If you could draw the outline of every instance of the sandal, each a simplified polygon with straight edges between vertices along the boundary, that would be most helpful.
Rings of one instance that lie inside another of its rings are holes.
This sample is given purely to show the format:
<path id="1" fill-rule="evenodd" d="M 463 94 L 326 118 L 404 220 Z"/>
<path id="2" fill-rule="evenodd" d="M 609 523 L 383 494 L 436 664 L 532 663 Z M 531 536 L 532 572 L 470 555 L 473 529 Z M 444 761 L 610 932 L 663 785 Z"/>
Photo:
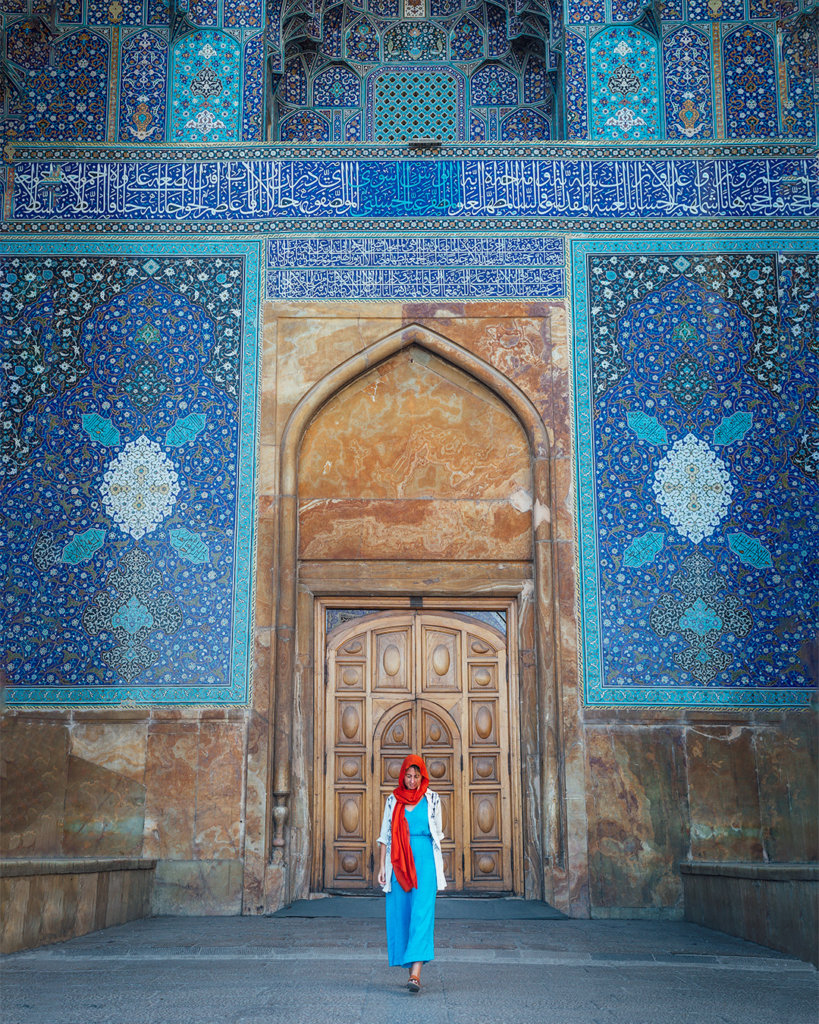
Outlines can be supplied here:
<path id="1" fill-rule="evenodd" d="M 414 975 L 410 975 L 407 984 L 407 988 L 411 993 L 415 994 L 419 993 L 421 985 L 419 977 Z"/>

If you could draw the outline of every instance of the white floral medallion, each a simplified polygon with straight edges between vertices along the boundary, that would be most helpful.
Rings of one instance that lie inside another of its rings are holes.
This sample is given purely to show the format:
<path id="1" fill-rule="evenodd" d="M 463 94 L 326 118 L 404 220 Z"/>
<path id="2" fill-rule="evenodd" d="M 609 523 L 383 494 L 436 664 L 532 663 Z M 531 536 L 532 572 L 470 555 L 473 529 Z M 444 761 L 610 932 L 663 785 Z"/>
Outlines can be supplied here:
<path id="1" fill-rule="evenodd" d="M 689 433 L 683 439 L 676 441 L 660 462 L 655 474 L 653 488 L 660 510 L 677 531 L 696 544 L 711 535 L 726 515 L 732 499 L 733 489 L 726 465 L 706 442 Z"/>
<path id="2" fill-rule="evenodd" d="M 104 506 L 113 520 L 124 532 L 137 539 L 154 530 L 171 512 L 180 489 L 174 465 L 157 444 L 143 435 L 127 444 L 106 470 L 100 489 Z"/>

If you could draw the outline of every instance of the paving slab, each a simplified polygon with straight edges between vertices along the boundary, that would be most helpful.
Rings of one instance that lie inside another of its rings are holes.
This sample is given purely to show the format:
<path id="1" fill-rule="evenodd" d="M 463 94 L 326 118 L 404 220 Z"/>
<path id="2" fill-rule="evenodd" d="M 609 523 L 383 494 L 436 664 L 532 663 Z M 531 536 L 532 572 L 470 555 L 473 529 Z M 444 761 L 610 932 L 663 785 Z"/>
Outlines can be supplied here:
<path id="1" fill-rule="evenodd" d="M 816 1024 L 819 1014 L 819 974 L 810 964 L 724 934 L 681 922 L 581 921 L 567 919 L 439 920 L 436 926 L 436 959 L 424 968 L 422 992 L 415 997 L 404 988 L 406 972 L 386 965 L 383 920 L 366 917 L 276 917 L 154 918 L 130 923 L 43 948 L 8 956 L 2 959 L 2 1024 L 364 1024 L 718 1024 Z"/>

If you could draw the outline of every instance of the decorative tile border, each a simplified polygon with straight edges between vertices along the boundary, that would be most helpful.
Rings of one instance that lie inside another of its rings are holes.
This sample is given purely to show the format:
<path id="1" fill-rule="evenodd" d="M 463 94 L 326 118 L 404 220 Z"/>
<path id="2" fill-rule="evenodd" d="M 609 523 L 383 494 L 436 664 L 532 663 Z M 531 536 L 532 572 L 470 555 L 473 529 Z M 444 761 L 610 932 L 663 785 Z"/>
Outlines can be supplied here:
<path id="1" fill-rule="evenodd" d="M 230 161 L 285 161 L 344 160 L 361 161 L 384 160 L 428 163 L 432 160 L 490 159 L 605 160 L 639 160 L 759 158 L 809 158 L 815 154 L 815 146 L 806 142 L 767 140 L 749 141 L 671 140 L 649 143 L 582 141 L 538 143 L 445 143 L 441 148 L 359 142 L 348 144 L 265 143 L 217 144 L 202 148 L 188 143 L 130 146 L 119 144 L 36 143 L 16 140 L 7 144 L 6 159 L 14 162 L 69 161 L 142 161 L 160 163 Z"/>
<path id="2" fill-rule="evenodd" d="M 334 237 L 306 235 L 298 237 L 270 239 L 267 244 L 267 298 L 294 300 L 380 299 L 457 301 L 463 299 L 523 298 L 550 299 L 565 295 L 564 240 L 555 237 L 405 236 Z"/>
<path id="3" fill-rule="evenodd" d="M 819 216 L 819 185 L 815 160 L 750 158 L 701 160 L 540 160 L 328 161 L 94 162 L 19 162 L 14 165 L 9 220 L 18 223 L 38 221 L 199 224 L 326 220 L 354 224 L 359 221 L 488 219 L 502 224 L 512 218 L 538 218 L 594 224 L 610 219 L 630 221 L 665 218 L 694 223 L 720 218 L 732 221 L 787 216 L 790 220 Z"/>
<path id="4" fill-rule="evenodd" d="M 86 238 L 73 241 L 6 238 L 1 247 L 2 291 L 9 322 L 2 332 L 5 367 L 17 383 L 6 412 L 16 441 L 3 451 L 4 560 L 7 577 L 3 630 L 7 672 L 4 700 L 11 706 L 60 706 L 233 705 L 249 700 L 252 664 L 258 332 L 261 246 L 259 242 L 108 242 Z"/>
<path id="5" fill-rule="evenodd" d="M 816 525 L 815 414 L 805 406 L 804 395 L 815 375 L 809 352 L 816 309 L 816 238 L 724 235 L 635 240 L 632 235 L 571 241 L 574 339 L 573 362 L 581 641 L 585 702 L 591 706 L 806 707 L 817 695 L 805 657 L 818 613 L 814 581 L 819 570 L 819 530 Z"/>

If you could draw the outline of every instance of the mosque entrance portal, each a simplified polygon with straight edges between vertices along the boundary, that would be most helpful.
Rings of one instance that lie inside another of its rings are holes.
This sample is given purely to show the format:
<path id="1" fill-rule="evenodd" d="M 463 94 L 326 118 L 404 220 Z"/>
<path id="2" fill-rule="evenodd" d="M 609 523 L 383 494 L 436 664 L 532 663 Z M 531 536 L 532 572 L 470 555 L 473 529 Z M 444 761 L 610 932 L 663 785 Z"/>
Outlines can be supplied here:
<path id="1" fill-rule="evenodd" d="M 326 630 L 324 687 L 317 700 L 317 721 L 323 721 L 322 793 L 318 793 L 317 831 L 324 834 L 322 863 L 314 866 L 320 888 L 335 892 L 363 892 L 375 888 L 377 868 L 375 853 L 385 798 L 397 783 L 401 762 L 410 751 L 422 754 L 429 768 L 431 787 L 441 794 L 445 837 L 442 850 L 450 892 L 497 894 L 522 891 L 516 706 L 507 639 L 507 612 L 396 609 L 360 614 Z"/>

